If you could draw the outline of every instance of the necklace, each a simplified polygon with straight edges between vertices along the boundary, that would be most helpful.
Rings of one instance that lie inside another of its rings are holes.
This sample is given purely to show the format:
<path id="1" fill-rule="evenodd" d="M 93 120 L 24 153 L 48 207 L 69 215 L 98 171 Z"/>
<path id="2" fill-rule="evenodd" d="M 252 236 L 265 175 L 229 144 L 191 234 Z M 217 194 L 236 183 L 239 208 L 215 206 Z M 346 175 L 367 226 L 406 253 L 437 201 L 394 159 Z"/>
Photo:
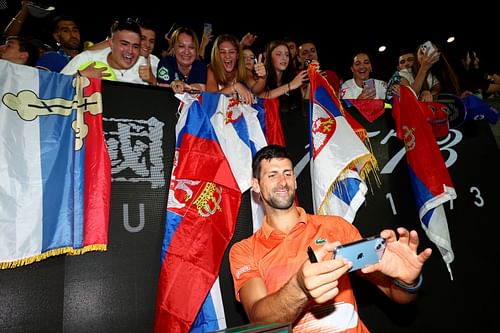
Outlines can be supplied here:
<path id="1" fill-rule="evenodd" d="M 114 69 L 117 71 L 118 71 L 119 74 L 121 74 L 122 78 L 127 70 Z"/>

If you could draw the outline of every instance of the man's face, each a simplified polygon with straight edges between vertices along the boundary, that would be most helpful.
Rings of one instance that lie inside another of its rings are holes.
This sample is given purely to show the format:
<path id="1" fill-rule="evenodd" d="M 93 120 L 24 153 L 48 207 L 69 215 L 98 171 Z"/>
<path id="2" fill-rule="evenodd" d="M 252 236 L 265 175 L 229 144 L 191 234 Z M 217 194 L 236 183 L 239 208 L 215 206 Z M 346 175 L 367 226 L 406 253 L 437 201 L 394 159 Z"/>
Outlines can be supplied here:
<path id="1" fill-rule="evenodd" d="M 114 68 L 119 69 L 128 69 L 132 67 L 137 61 L 140 54 L 141 42 L 141 38 L 139 34 L 135 32 L 127 30 L 121 30 L 115 32 L 109 42 L 111 49 L 111 54 L 108 59 L 108 63 Z"/>
<path id="2" fill-rule="evenodd" d="M 297 186 L 292 164 L 290 160 L 286 158 L 273 158 L 270 160 L 262 160 L 260 163 L 261 168 L 260 173 L 260 179 L 253 178 L 253 182 L 252 187 L 254 192 L 259 193 L 262 200 L 265 206 L 280 210 L 288 210 L 294 203 L 295 191 Z"/>
<path id="3" fill-rule="evenodd" d="M 413 64 L 415 58 L 413 53 L 408 53 L 400 56 L 399 58 L 398 67 L 397 65 L 398 70 L 407 69 L 407 68 L 411 68 Z"/>
<path id="4" fill-rule="evenodd" d="M 155 46 L 155 42 L 156 34 L 154 30 L 152 30 L 141 27 L 140 29 L 141 31 L 141 51 L 140 53 L 143 57 L 148 58 L 151 53 L 153 52 Z"/>
<path id="5" fill-rule="evenodd" d="M 289 49 L 290 53 L 290 57 L 291 59 L 295 59 L 297 55 L 297 46 L 295 42 L 293 41 L 288 41 L 286 43 Z"/>
<path id="6" fill-rule="evenodd" d="M 318 60 L 318 57 L 315 45 L 311 43 L 304 43 L 299 46 L 299 51 L 297 55 L 297 57 L 302 66 L 304 65 L 304 62 L 307 58 L 307 60 Z"/>
<path id="7" fill-rule="evenodd" d="M 17 64 L 26 64 L 26 63 L 28 59 L 28 54 L 29 53 L 20 51 L 19 48 L 20 48 L 19 41 L 15 39 L 9 39 L 3 47 L 3 51 L 1 55 L 0 54 L 0 58 Z"/>
<path id="8" fill-rule="evenodd" d="M 53 35 L 54 39 L 65 49 L 77 50 L 80 46 L 80 32 L 78 26 L 72 21 L 68 21 L 62 20 L 57 23 L 57 28 Z"/>

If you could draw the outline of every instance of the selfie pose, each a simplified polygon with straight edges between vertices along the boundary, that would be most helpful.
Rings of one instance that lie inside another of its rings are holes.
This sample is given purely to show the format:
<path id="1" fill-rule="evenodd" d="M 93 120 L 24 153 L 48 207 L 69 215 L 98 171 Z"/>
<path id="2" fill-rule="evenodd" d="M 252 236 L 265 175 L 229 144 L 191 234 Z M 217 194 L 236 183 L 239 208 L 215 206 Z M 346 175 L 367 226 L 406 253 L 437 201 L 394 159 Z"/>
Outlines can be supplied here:
<path id="1" fill-rule="evenodd" d="M 344 258 L 334 258 L 334 252 L 340 245 L 363 239 L 358 230 L 341 217 L 310 215 L 296 205 L 294 200 L 297 184 L 291 159 L 287 151 L 282 146 L 270 145 L 257 152 L 253 161 L 252 190 L 258 194 L 265 211 L 262 227 L 250 237 L 233 245 L 229 256 L 236 297 L 242 303 L 250 321 L 262 323 L 281 322 L 291 322 L 294 332 L 330 331 L 335 332 L 369 332 L 357 314 L 357 306 L 348 274 L 354 263 Z M 383 252 L 379 261 L 355 271 L 370 281 L 389 297 L 397 303 L 408 303 L 414 300 L 422 282 L 421 270 L 424 263 L 430 257 L 432 250 L 428 248 L 417 254 L 419 240 L 417 232 L 398 227 L 397 234 L 392 230 L 382 230 L 377 241 L 380 248 L 375 247 L 375 254 Z M 366 251 L 371 241 L 357 243 Z"/>

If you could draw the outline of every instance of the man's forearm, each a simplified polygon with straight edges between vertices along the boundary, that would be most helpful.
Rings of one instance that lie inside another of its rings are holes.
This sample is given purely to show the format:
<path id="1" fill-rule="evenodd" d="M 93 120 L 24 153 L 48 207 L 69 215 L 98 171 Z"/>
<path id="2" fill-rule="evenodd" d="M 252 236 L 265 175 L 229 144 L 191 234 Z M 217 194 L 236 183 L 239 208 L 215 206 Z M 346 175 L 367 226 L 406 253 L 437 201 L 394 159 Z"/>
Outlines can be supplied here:
<path id="1" fill-rule="evenodd" d="M 281 289 L 274 293 L 270 294 L 256 302 L 250 310 L 248 314 L 250 321 L 255 322 L 293 322 L 302 312 L 309 300 L 298 284 L 296 276 L 295 274 Z"/>

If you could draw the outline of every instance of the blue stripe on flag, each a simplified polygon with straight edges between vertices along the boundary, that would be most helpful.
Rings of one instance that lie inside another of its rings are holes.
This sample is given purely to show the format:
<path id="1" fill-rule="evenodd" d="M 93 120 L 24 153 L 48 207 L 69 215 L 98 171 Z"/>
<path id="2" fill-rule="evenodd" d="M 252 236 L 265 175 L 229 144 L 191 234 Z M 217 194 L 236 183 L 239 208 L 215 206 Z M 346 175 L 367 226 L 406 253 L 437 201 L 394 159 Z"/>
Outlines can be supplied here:
<path id="1" fill-rule="evenodd" d="M 72 112 L 69 116 L 55 115 L 48 115 L 37 118 L 40 124 L 40 136 L 41 168 L 43 195 L 43 232 L 42 253 L 52 249 L 68 246 L 73 246 L 74 232 L 73 228 L 75 224 L 74 199 L 73 175 L 75 167 L 74 149 L 75 133 L 72 127 L 72 121 L 76 119 L 76 112 Z M 61 98 L 71 101 L 74 97 L 74 90 L 71 83 L 63 82 L 54 85 L 54 80 L 63 81 L 72 81 L 72 77 L 61 75 L 48 75 L 45 71 L 40 71 L 40 77 L 39 96 L 43 99 Z M 79 224 L 83 224 L 83 200 L 80 200 L 76 215 L 80 219 Z M 83 239 L 83 233 L 81 229 L 76 237 L 81 246 Z M 83 198 L 83 178 L 78 181 L 79 191 L 82 191 L 81 198 Z"/>

